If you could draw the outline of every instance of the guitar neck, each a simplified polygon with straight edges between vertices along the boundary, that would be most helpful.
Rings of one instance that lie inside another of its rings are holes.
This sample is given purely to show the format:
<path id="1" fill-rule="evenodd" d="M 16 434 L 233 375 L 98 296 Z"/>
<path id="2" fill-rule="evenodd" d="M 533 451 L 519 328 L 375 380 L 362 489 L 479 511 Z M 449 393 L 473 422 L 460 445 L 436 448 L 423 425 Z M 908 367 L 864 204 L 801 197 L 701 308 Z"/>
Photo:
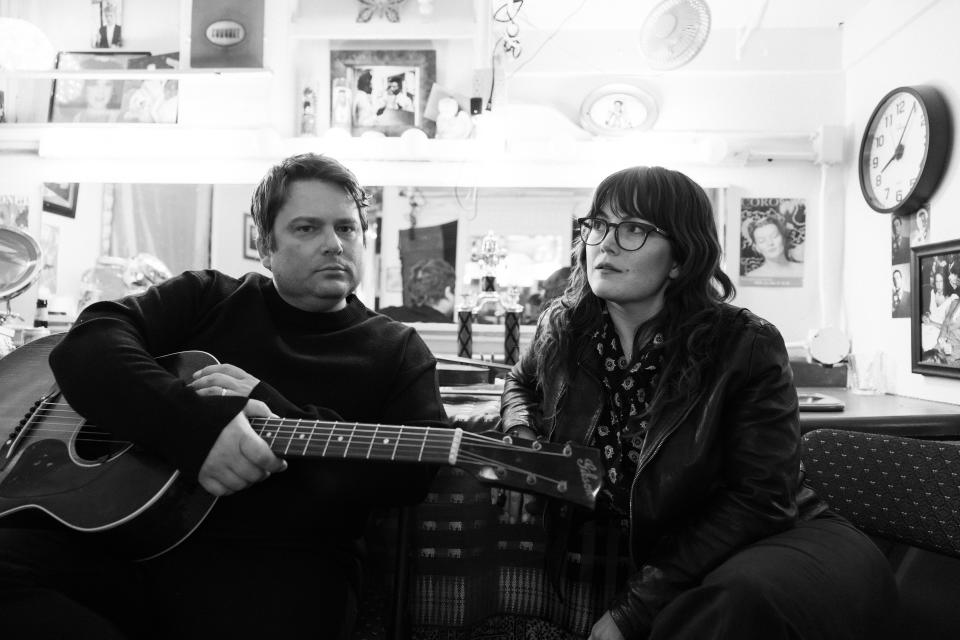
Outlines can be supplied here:
<path id="1" fill-rule="evenodd" d="M 320 421 L 273 418 L 251 418 L 250 422 L 255 431 L 269 444 L 274 453 L 283 457 L 365 460 L 441 464 L 455 464 L 462 434 L 461 430 L 449 428 Z"/>

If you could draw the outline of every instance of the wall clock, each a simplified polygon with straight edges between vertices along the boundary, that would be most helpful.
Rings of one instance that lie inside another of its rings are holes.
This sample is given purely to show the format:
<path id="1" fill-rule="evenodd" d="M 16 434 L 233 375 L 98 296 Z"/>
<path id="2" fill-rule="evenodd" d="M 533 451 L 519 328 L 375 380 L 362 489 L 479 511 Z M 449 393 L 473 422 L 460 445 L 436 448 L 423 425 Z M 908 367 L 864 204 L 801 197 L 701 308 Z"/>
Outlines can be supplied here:
<path id="1" fill-rule="evenodd" d="M 938 90 L 929 86 L 906 86 L 894 89 L 881 99 L 870 117 L 862 138 L 859 157 L 859 177 L 862 193 L 869 206 L 881 213 L 911 213 L 921 206 L 934 192 L 944 173 L 948 160 L 952 139 L 950 115 L 946 102 Z"/>

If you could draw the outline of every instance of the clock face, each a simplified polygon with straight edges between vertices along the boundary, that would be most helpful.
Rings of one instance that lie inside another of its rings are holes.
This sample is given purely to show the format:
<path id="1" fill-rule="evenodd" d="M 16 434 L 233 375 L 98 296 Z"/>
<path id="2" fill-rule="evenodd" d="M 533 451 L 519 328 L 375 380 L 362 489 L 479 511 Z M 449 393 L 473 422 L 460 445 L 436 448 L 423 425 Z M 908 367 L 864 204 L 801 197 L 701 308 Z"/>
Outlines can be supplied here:
<path id="1" fill-rule="evenodd" d="M 900 210 L 909 212 L 920 206 L 932 193 L 943 172 L 946 156 L 944 147 L 949 145 L 949 124 L 945 104 L 939 94 L 928 87 L 904 87 L 892 91 L 880 101 L 869 121 L 862 140 L 859 167 L 861 189 L 868 204 L 877 211 L 887 213 Z M 931 139 L 931 128 L 935 137 Z"/>

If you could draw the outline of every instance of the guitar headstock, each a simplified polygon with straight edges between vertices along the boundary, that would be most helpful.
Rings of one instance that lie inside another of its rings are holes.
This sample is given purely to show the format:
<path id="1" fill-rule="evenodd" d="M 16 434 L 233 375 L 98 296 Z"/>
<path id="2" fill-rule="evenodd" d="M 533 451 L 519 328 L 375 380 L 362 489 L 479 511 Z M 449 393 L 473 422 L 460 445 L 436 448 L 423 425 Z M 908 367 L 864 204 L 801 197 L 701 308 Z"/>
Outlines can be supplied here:
<path id="1" fill-rule="evenodd" d="M 594 448 L 578 445 L 545 442 L 517 438 L 494 432 L 482 434 L 463 433 L 456 465 L 470 469 L 479 480 L 498 486 L 556 498 L 593 509 L 602 481 L 602 464 L 599 451 Z"/>

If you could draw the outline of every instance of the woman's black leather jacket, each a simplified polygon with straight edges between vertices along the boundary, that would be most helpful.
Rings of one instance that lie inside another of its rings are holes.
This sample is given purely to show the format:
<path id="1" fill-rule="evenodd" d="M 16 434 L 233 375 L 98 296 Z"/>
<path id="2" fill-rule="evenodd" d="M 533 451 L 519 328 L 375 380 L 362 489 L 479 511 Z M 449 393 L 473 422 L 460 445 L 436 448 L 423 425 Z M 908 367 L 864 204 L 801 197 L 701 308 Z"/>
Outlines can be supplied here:
<path id="1" fill-rule="evenodd" d="M 636 571 L 609 608 L 613 619 L 627 638 L 646 638 L 655 614 L 678 594 L 698 584 L 706 574 L 738 550 L 762 538 L 794 526 L 797 520 L 812 518 L 827 508 L 801 481 L 798 401 L 783 339 L 775 327 L 747 310 L 722 304 L 712 368 L 704 373 L 702 388 L 689 390 L 689 399 L 660 408 L 654 403 L 630 496 L 631 550 Z M 501 406 L 503 431 L 529 426 L 538 436 L 557 442 L 591 443 L 603 401 L 600 360 L 587 343 L 580 349 L 575 373 L 560 365 L 555 376 L 537 385 L 534 356 L 529 349 L 507 376 Z"/>

